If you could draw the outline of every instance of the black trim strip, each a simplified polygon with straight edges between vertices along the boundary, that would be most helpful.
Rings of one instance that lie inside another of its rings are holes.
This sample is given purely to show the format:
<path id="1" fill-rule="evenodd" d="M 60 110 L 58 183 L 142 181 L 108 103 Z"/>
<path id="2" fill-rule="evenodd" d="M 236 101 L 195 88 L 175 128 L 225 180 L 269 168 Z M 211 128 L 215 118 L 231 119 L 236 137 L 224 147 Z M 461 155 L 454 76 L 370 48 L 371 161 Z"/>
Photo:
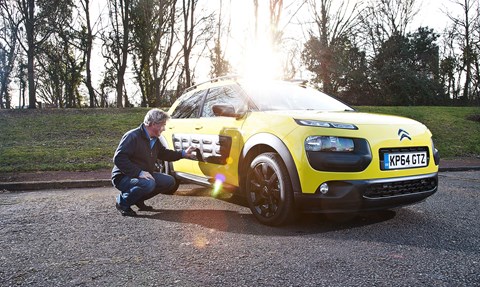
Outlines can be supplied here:
<path id="1" fill-rule="evenodd" d="M 359 172 L 365 170 L 372 161 L 372 154 L 368 142 L 364 139 L 353 139 L 355 147 L 353 152 L 342 152 L 320 151 L 315 152 L 311 151 L 306 152 L 309 163 L 316 171 L 338 172 Z"/>

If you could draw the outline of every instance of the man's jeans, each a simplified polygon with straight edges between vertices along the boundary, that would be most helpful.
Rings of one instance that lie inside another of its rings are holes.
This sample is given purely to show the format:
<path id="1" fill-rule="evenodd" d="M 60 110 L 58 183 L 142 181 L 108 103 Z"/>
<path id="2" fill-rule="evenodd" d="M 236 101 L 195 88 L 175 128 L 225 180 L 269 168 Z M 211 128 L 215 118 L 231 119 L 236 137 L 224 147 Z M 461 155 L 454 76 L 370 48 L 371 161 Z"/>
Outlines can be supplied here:
<path id="1" fill-rule="evenodd" d="M 117 197 L 117 203 L 119 203 L 121 207 L 127 208 L 139 202 L 142 202 L 153 197 L 159 193 L 166 194 L 172 194 L 174 191 L 175 179 L 169 175 L 161 173 L 153 173 L 152 176 L 156 179 L 131 178 L 127 176 L 124 176 L 115 187 L 122 192 Z"/>

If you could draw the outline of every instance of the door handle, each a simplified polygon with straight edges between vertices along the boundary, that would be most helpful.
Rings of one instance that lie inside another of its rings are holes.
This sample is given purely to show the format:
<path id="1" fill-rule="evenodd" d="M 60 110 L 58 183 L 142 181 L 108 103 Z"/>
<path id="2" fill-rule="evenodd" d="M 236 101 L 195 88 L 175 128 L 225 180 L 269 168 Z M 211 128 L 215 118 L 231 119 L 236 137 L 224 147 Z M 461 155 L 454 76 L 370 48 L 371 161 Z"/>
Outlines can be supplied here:
<path id="1" fill-rule="evenodd" d="M 198 130 L 202 129 L 204 127 L 202 126 L 196 126 L 195 129 Z"/>

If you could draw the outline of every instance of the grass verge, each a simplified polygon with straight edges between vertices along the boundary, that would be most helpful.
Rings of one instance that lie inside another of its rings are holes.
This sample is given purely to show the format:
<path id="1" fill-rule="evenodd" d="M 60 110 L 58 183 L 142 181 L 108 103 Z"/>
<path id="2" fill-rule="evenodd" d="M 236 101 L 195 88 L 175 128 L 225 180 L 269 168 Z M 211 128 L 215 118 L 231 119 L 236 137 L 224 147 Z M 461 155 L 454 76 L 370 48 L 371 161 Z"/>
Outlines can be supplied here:
<path id="1" fill-rule="evenodd" d="M 0 110 L 0 172 L 47 171 L 61 170 L 68 171 L 86 171 L 112 167 L 112 157 L 122 135 L 127 131 L 139 125 L 148 109 L 143 108 L 115 109 L 78 109 L 26 110 Z M 480 156 L 480 108 L 476 107 L 368 107 L 362 106 L 356 108 L 362 112 L 368 112 L 399 115 L 409 117 L 424 123 L 433 133 L 436 146 L 440 151 L 442 158 Z"/>
<path id="2" fill-rule="evenodd" d="M 389 114 L 402 116 L 414 119 L 424 124 L 429 128 L 433 135 L 433 139 L 436 147 L 440 152 L 441 158 L 468 157 L 480 156 L 480 123 L 477 119 L 480 114 L 480 107 L 434 107 L 430 106 L 414 107 L 357 107 L 360 112 L 367 112 Z"/>
<path id="3" fill-rule="evenodd" d="M 80 171 L 93 170 L 111 167 L 113 154 L 121 137 L 126 131 L 135 127 L 142 122 L 147 109 L 137 108 L 130 109 L 91 109 L 39 110 L 4 110 L 0 112 L 0 172 L 25 171 L 42 171 L 51 170 Z"/>

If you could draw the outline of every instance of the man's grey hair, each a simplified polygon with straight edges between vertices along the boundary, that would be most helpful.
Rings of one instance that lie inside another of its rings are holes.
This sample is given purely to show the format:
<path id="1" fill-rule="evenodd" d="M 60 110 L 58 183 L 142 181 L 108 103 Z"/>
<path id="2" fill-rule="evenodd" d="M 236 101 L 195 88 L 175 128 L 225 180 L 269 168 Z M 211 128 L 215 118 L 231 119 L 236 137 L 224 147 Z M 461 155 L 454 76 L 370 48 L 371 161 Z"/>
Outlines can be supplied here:
<path id="1" fill-rule="evenodd" d="M 145 116 L 144 120 L 144 124 L 147 126 L 149 126 L 152 124 L 160 123 L 166 121 L 171 118 L 170 117 L 167 113 L 160 109 L 156 108 L 149 110 Z"/>

